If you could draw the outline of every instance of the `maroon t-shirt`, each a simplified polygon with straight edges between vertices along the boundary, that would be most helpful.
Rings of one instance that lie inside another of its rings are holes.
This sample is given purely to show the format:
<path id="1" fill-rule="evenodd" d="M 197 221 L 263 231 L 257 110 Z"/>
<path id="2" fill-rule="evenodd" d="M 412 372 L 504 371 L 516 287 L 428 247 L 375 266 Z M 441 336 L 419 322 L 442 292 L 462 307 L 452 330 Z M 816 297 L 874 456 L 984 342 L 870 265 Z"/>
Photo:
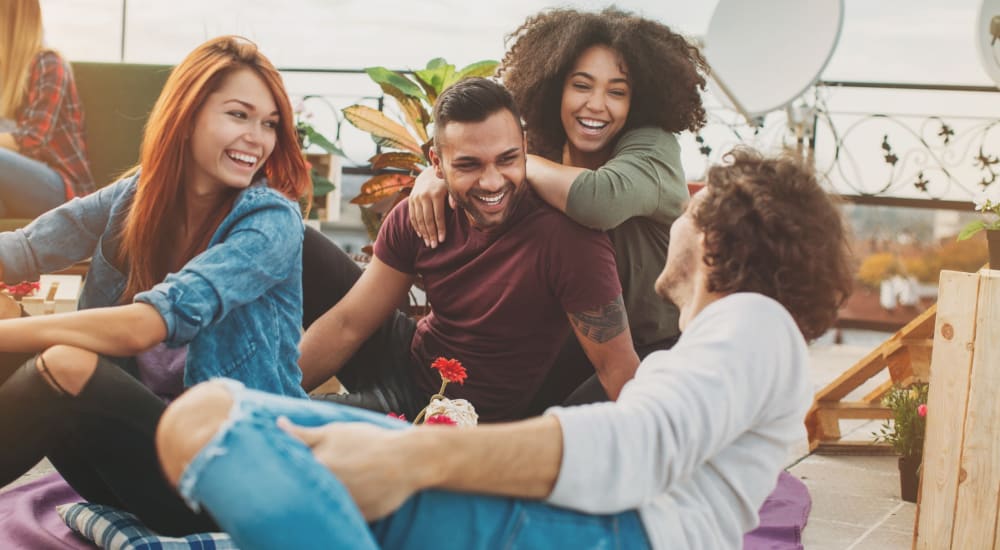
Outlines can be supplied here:
<path id="1" fill-rule="evenodd" d="M 419 366 L 413 376 L 420 389 L 432 395 L 440 388 L 440 376 L 428 366 L 439 356 L 461 360 L 469 375 L 464 385 L 448 384 L 447 397 L 469 399 L 484 422 L 520 418 L 550 368 L 570 331 L 567 315 L 606 305 L 621 293 L 613 249 L 606 234 L 577 225 L 529 192 L 517 207 L 505 229 L 489 234 L 472 226 L 463 210 L 446 209 L 446 240 L 435 249 L 427 248 L 408 222 L 408 203 L 403 202 L 386 217 L 374 246 L 374 254 L 386 264 L 402 272 L 421 275 L 433 312 L 419 321 L 411 345 L 411 358 Z"/>

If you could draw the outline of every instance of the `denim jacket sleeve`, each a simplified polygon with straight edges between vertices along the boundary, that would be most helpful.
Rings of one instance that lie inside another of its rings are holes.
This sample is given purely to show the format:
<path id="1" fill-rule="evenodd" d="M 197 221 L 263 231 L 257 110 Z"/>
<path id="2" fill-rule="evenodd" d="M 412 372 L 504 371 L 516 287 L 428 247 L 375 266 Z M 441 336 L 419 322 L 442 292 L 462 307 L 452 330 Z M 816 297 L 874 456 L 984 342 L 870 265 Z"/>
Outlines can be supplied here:
<path id="1" fill-rule="evenodd" d="M 0 264 L 3 268 L 3 280 L 8 283 L 37 279 L 40 274 L 60 270 L 92 255 L 107 227 L 113 207 L 126 196 L 132 193 L 138 176 L 134 174 L 84 197 L 76 198 L 40 216 L 24 228 L 0 234 Z"/>
<path id="2" fill-rule="evenodd" d="M 290 275 L 302 243 L 304 227 L 297 205 L 265 187 L 255 187 L 246 191 L 220 226 L 207 249 L 188 262 L 179 272 L 170 274 L 151 289 L 136 295 L 135 301 L 150 304 L 158 310 L 167 325 L 167 345 L 173 347 L 187 344 L 203 329 L 224 318 L 234 309 L 257 299 Z"/>

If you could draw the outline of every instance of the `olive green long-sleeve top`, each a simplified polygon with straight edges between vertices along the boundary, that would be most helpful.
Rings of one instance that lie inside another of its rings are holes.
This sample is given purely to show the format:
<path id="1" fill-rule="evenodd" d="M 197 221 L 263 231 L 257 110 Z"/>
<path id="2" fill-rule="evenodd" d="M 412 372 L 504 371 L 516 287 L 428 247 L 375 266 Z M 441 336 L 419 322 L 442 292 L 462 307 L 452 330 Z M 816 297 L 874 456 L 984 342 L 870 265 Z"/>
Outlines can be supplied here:
<path id="1" fill-rule="evenodd" d="M 654 283 L 664 266 L 668 248 L 670 226 L 680 214 L 689 196 L 680 158 L 680 148 L 675 135 L 658 128 L 645 127 L 626 131 L 616 143 L 611 159 L 600 168 L 583 172 L 574 180 L 568 195 L 566 213 L 571 218 L 584 226 L 607 231 L 615 249 L 617 266 L 633 339 L 637 348 L 657 343 L 678 333 L 678 310 L 673 304 L 655 294 Z"/>

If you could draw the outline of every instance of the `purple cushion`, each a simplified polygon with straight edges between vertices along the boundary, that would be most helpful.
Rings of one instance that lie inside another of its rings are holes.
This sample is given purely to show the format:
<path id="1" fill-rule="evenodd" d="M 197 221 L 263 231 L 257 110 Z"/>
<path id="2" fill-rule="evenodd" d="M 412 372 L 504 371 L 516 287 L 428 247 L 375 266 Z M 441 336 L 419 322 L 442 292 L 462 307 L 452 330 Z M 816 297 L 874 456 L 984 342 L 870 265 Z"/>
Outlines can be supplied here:
<path id="1" fill-rule="evenodd" d="M 0 548 L 64 549 L 91 549 L 95 547 L 72 532 L 56 513 L 56 506 L 80 501 L 81 497 L 57 474 L 53 473 L 0 494 Z"/>
<path id="2" fill-rule="evenodd" d="M 744 550 L 803 550 L 801 539 L 802 532 L 806 525 L 811 507 L 811 499 L 808 490 L 802 481 L 787 472 L 781 472 L 776 487 L 765 501 L 760 510 L 760 525 L 754 530 L 744 536 Z"/>

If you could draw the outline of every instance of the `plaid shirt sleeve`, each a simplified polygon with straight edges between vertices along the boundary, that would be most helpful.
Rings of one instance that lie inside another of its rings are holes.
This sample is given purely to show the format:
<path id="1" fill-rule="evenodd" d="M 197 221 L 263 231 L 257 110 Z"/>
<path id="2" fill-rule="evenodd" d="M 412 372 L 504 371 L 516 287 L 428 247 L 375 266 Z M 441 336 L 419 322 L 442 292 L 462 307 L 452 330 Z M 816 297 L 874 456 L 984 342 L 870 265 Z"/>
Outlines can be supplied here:
<path id="1" fill-rule="evenodd" d="M 12 133 L 21 153 L 31 157 L 39 156 L 52 138 L 55 127 L 67 93 L 69 78 L 66 67 L 58 56 L 54 55 L 41 55 L 36 58 L 36 65 L 32 71 L 25 107 L 19 112 L 18 129 Z"/>

